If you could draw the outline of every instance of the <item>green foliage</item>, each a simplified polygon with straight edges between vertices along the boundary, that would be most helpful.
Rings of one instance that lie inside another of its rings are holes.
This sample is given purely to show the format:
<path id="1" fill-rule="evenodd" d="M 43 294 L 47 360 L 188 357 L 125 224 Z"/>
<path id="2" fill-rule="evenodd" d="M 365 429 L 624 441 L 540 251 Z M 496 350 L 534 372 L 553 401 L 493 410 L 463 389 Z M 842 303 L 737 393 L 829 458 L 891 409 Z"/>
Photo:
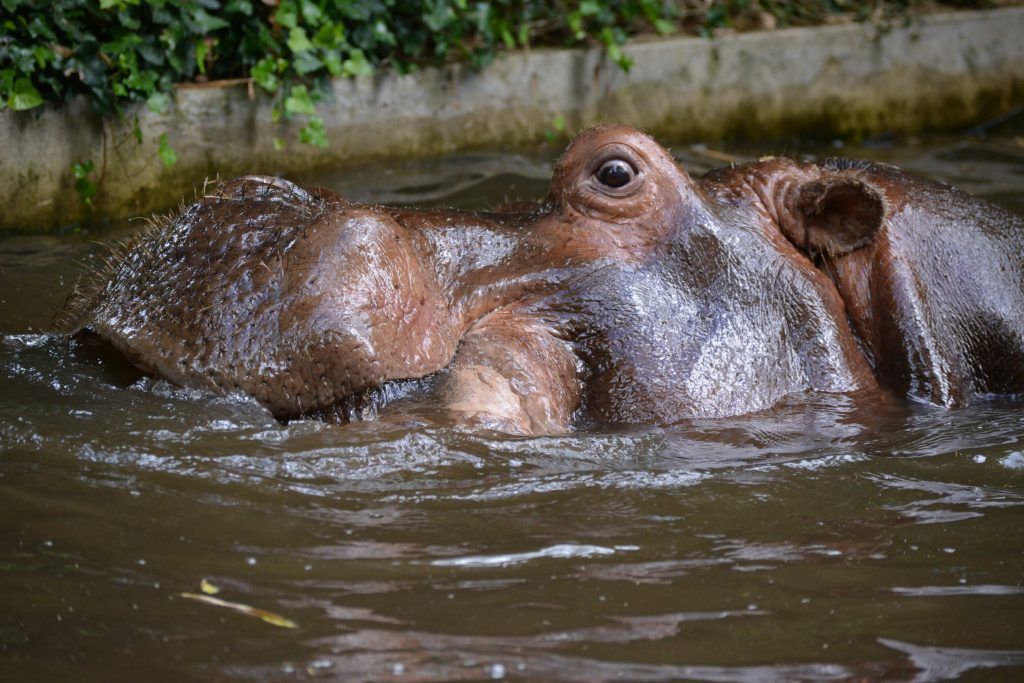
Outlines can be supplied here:
<path id="1" fill-rule="evenodd" d="M 323 78 L 345 76 L 367 77 L 382 66 L 410 72 L 421 65 L 461 59 L 478 66 L 490 62 L 498 50 L 538 43 L 568 45 L 595 42 L 605 45 L 612 60 L 628 69 L 629 59 L 620 48 L 632 32 L 672 30 L 676 3 L 653 0 L 583 0 L 579 2 L 542 2 L 535 0 L 264 0 L 53 0 L 0 0 L 0 105 L 20 111 L 81 94 L 89 96 L 100 114 L 122 115 L 128 102 L 143 101 L 156 111 L 166 110 L 174 82 L 247 77 L 276 98 L 283 116 L 313 116 L 305 106 L 299 113 L 287 105 L 297 88 L 314 89 Z"/>
<path id="2" fill-rule="evenodd" d="M 28 78 L 18 78 L 13 81 L 7 102 L 7 106 L 15 111 L 21 111 L 33 108 L 42 104 L 43 100 L 42 97 Z"/>
<path id="3" fill-rule="evenodd" d="M 82 203 L 88 207 L 92 207 L 92 198 L 96 193 L 99 186 L 88 177 L 94 169 L 94 163 L 90 160 L 86 160 L 88 161 L 72 164 L 72 172 L 75 179 L 75 189 Z"/>
<path id="4" fill-rule="evenodd" d="M 167 134 L 163 133 L 159 138 L 158 154 L 165 168 L 171 168 L 177 161 L 177 154 L 169 144 Z"/>
<path id="5" fill-rule="evenodd" d="M 318 116 L 311 116 L 306 126 L 300 130 L 299 135 L 300 142 L 325 149 L 328 145 L 328 140 L 326 136 L 326 130 L 322 119 Z"/>
<path id="6" fill-rule="evenodd" d="M 919 0 L 609 0 L 227 0 L 0 0 L 0 109 L 23 111 L 85 94 L 99 113 L 126 119 L 126 104 L 143 101 L 153 112 L 166 112 L 173 98 L 172 88 L 175 83 L 246 77 L 273 97 L 274 119 L 295 119 L 299 124 L 298 141 L 320 147 L 327 146 L 326 130 L 316 108 L 325 81 L 333 77 L 368 77 L 381 67 L 407 73 L 422 66 L 456 60 L 484 66 L 501 50 L 534 45 L 602 45 L 611 61 L 628 71 L 633 60 L 622 48 L 630 37 L 642 33 L 701 32 L 812 23 L 840 15 L 857 19 L 902 13 Z M 75 166 L 76 186 L 87 203 L 96 190 L 83 163 Z M 162 135 L 157 152 L 166 167 L 174 165 L 177 156 Z M 985 5 L 988 0 L 945 0 L 949 5 Z M 274 149 L 284 149 L 287 141 L 274 137 Z M 135 136 L 142 143 L 141 128 L 133 121 Z"/>

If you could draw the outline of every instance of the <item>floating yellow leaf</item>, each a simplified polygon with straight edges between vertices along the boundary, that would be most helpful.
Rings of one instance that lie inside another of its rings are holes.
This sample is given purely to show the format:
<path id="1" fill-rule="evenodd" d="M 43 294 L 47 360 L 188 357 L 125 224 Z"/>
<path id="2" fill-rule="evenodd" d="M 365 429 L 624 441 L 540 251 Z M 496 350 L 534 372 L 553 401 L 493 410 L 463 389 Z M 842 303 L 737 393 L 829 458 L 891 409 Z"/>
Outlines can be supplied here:
<path id="1" fill-rule="evenodd" d="M 211 605 L 227 608 L 248 616 L 257 618 L 263 621 L 279 627 L 292 629 L 297 628 L 297 624 L 279 614 L 240 603 L 226 601 L 209 595 L 190 593 L 181 593 L 180 597 Z"/>
<path id="2" fill-rule="evenodd" d="M 200 588 L 202 592 L 208 595 L 214 595 L 220 592 L 220 588 L 211 583 L 204 577 L 200 583 Z"/>

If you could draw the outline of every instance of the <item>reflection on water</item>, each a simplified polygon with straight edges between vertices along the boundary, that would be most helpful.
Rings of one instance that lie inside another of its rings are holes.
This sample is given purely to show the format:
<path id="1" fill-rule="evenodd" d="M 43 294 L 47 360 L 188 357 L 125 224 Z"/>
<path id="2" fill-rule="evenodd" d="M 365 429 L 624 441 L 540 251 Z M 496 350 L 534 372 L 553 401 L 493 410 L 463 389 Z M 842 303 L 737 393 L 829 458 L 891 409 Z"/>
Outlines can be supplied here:
<path id="1" fill-rule="evenodd" d="M 282 426 L 244 396 L 217 397 L 141 376 L 105 349 L 41 334 L 94 245 L 85 237 L 0 240 L 0 399 L 0 642 L 5 680 L 557 680 L 561 681 L 1016 680 L 1024 669 L 1024 398 L 988 399 L 962 411 L 824 395 L 799 396 L 767 413 L 725 420 L 696 421 L 671 429 L 598 426 L 564 437 L 525 438 L 365 423 L 343 428 L 305 420 Z M 489 206 L 543 194 L 550 158 L 478 154 L 320 179 L 358 198 L 379 201 Z M 1024 213 L 1024 151 L 1010 138 L 838 151 L 890 161 L 948 180 Z M 688 168 L 699 170 L 716 162 L 700 147 L 676 150 Z M 223 602 L 281 615 L 278 620 L 195 599 L 205 588 Z M 747 148 L 728 153 L 751 158 L 775 150 Z"/>

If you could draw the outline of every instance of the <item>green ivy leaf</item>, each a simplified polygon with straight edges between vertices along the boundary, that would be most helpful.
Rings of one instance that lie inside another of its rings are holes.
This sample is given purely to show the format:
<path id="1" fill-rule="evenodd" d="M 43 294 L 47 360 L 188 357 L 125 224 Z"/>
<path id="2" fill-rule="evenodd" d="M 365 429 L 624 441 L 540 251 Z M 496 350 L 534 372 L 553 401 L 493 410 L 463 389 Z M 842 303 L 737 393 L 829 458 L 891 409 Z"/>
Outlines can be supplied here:
<path id="1" fill-rule="evenodd" d="M 578 11 L 567 14 L 565 17 L 567 25 L 576 41 L 581 41 L 587 36 L 583 28 L 583 22 L 581 13 Z"/>
<path id="2" fill-rule="evenodd" d="M 253 6 L 251 0 L 232 0 L 225 5 L 224 10 L 227 13 L 239 13 L 247 16 L 251 16 L 253 12 Z"/>
<path id="3" fill-rule="evenodd" d="M 148 108 L 155 113 L 164 113 L 167 109 L 170 103 L 170 97 L 168 93 L 162 92 L 155 92 L 147 98 L 146 103 Z"/>
<path id="4" fill-rule="evenodd" d="M 664 19 L 655 19 L 652 24 L 657 32 L 662 35 L 667 35 L 673 33 L 675 30 L 675 26 L 671 21 Z"/>
<path id="5" fill-rule="evenodd" d="M 140 29 L 142 25 L 138 18 L 137 18 L 129 11 L 125 8 L 121 8 L 118 14 L 118 22 L 124 27 L 134 31 Z"/>
<path id="6" fill-rule="evenodd" d="M 315 106 L 309 93 L 305 85 L 296 85 L 292 89 L 284 104 L 285 112 L 289 115 L 294 115 L 298 114 L 307 115 L 311 115 L 315 114 Z"/>
<path id="7" fill-rule="evenodd" d="M 325 148 L 329 145 L 324 124 L 321 118 L 314 116 L 309 121 L 305 127 L 300 130 L 299 135 L 299 139 L 301 143 L 321 148 Z"/>
<path id="8" fill-rule="evenodd" d="M 40 45 L 33 48 L 33 52 L 37 66 L 41 69 L 45 67 L 57 57 L 51 48 Z"/>
<path id="9" fill-rule="evenodd" d="M 343 74 L 343 66 L 341 60 L 337 55 L 329 53 L 323 57 L 322 63 L 327 69 L 331 76 L 338 77 Z"/>
<path id="10" fill-rule="evenodd" d="M 290 30 L 287 44 L 290 50 L 296 54 L 310 50 L 314 47 L 312 42 L 309 39 L 305 31 L 301 26 Z"/>
<path id="11" fill-rule="evenodd" d="M 189 23 L 196 34 L 205 35 L 230 26 L 228 22 L 216 16 L 211 15 L 204 9 L 200 7 L 194 7 L 190 13 L 186 18 L 186 23 Z"/>
<path id="12" fill-rule="evenodd" d="M 327 50 L 335 50 L 342 46 L 344 42 L 345 32 L 343 26 L 339 23 L 326 23 L 313 35 L 312 42 L 314 46 Z"/>
<path id="13" fill-rule="evenodd" d="M 382 45 L 392 46 L 392 47 L 397 45 L 397 40 L 394 34 L 385 22 L 380 20 L 373 25 L 373 36 L 376 42 Z"/>
<path id="14" fill-rule="evenodd" d="M 79 197 L 82 204 L 88 207 L 92 208 L 92 198 L 96 193 L 98 189 L 97 184 L 88 178 L 94 169 L 94 164 L 90 159 L 83 162 L 72 164 L 72 172 L 75 178 L 75 189 Z"/>
<path id="15" fill-rule="evenodd" d="M 298 25 L 298 13 L 294 3 L 284 0 L 279 6 L 274 16 L 274 20 L 280 26 L 290 29 L 295 29 Z"/>
<path id="16" fill-rule="evenodd" d="M 206 63 L 207 57 L 215 44 L 216 44 L 216 40 L 204 40 L 197 41 L 196 47 L 195 58 L 197 67 L 201 74 L 206 75 L 207 71 L 207 67 Z"/>
<path id="17" fill-rule="evenodd" d="M 373 74 L 374 69 L 372 64 L 370 64 L 362 50 L 358 49 L 354 49 L 350 51 L 350 56 L 342 64 L 342 71 L 345 75 L 352 76 L 368 76 Z"/>
<path id="18" fill-rule="evenodd" d="M 284 71 L 288 67 L 288 62 L 283 59 L 270 57 L 266 57 L 253 66 L 250 71 L 250 75 L 259 86 L 268 92 L 273 93 L 277 91 L 279 83 L 277 74 Z"/>
<path id="19" fill-rule="evenodd" d="M 76 178 L 79 179 L 86 177 L 94 170 L 94 164 L 91 160 L 87 160 L 84 162 L 72 164 L 72 169 Z"/>
<path id="20" fill-rule="evenodd" d="M 608 57 L 621 68 L 624 72 L 628 72 L 635 61 L 631 57 L 622 51 L 620 42 L 625 39 L 621 37 L 610 27 L 604 27 L 599 34 L 599 38 L 605 45 Z"/>
<path id="21" fill-rule="evenodd" d="M 23 111 L 39 106 L 43 103 L 42 97 L 28 78 L 18 78 L 14 82 L 10 95 L 7 102 L 7 106 L 14 111 Z"/>
<path id="22" fill-rule="evenodd" d="M 178 158 L 176 153 L 170 145 L 166 133 L 162 133 L 159 138 L 159 143 L 158 154 L 165 168 L 169 168 L 176 164 Z"/>
<path id="23" fill-rule="evenodd" d="M 292 62 L 292 66 L 296 72 L 301 76 L 317 71 L 323 66 L 323 62 L 319 59 L 315 53 L 311 51 L 305 51 L 295 55 Z"/>
<path id="24" fill-rule="evenodd" d="M 320 24 L 323 20 L 322 12 L 315 2 L 308 0 L 299 0 L 300 8 L 304 23 L 313 26 Z"/>
<path id="25" fill-rule="evenodd" d="M 10 93 L 13 88 L 15 77 L 15 71 L 12 69 L 4 69 L 0 71 L 0 93 Z M 2 97 L 0 97 L 0 110 L 7 106 L 6 100 Z"/>

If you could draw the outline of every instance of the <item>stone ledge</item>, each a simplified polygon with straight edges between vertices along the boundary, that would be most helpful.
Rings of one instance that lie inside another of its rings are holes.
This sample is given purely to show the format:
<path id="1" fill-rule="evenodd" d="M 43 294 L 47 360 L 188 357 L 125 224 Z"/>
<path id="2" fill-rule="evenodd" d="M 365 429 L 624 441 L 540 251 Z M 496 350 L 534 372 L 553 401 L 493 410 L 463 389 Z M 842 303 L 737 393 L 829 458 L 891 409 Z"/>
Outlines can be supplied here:
<path id="1" fill-rule="evenodd" d="M 882 131 L 913 132 L 963 127 L 1006 110 L 1024 100 L 1024 7 L 930 15 L 887 31 L 863 24 L 789 29 L 708 39 L 688 37 L 633 43 L 625 49 L 636 61 L 628 75 L 609 62 L 600 49 L 564 50 L 550 49 L 504 54 L 481 73 L 459 64 L 423 70 L 413 75 L 386 74 L 333 82 L 328 100 L 320 105 L 331 145 L 326 151 L 291 142 L 285 151 L 273 150 L 273 136 L 294 138 L 295 130 L 272 124 L 270 99 L 252 90 L 245 81 L 177 88 L 167 113 L 155 114 L 142 107 L 135 109 L 146 142 L 137 144 L 129 126 L 94 116 L 84 100 L 30 112 L 0 112 L 0 232 L 34 232 L 102 217 L 115 220 L 175 205 L 206 177 L 256 173 L 288 175 L 375 158 L 438 154 L 471 146 L 524 144 L 541 140 L 557 115 L 565 118 L 569 132 L 600 122 L 625 122 L 665 139 L 690 140 L 735 137 L 763 138 L 805 133 L 856 136 Z M 81 206 L 73 187 L 71 163 L 92 159 L 102 177 L 102 195 L 92 212 Z M 166 170 L 156 156 L 157 139 L 165 131 L 180 161 Z"/>

